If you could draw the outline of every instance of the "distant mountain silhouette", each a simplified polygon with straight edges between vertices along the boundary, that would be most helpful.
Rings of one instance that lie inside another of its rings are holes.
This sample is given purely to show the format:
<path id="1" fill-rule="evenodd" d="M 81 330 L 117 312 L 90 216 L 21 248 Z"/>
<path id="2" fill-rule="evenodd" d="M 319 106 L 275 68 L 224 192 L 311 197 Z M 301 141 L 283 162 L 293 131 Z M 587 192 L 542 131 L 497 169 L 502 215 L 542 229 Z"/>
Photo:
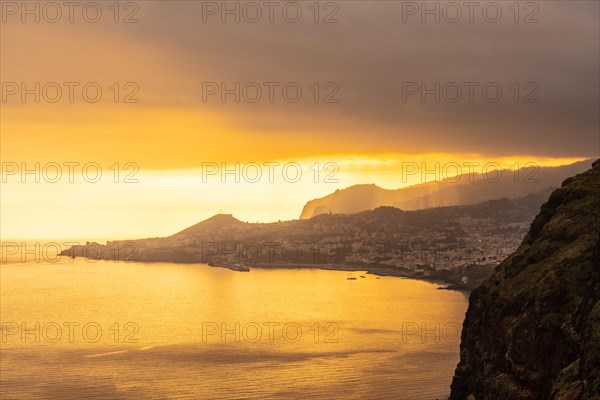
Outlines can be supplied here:
<path id="1" fill-rule="evenodd" d="M 236 225 L 244 224 L 245 223 L 237 219 L 230 214 L 217 214 L 196 224 L 185 229 L 173 235 L 174 236 L 191 235 L 195 235 L 204 233 L 208 232 L 225 227 Z"/>
<path id="2" fill-rule="evenodd" d="M 549 187 L 559 187 L 564 179 L 582 172 L 590 168 L 593 160 L 588 160 L 557 167 L 540 167 L 534 175 L 532 169 L 521 169 L 518 174 L 510 170 L 502 170 L 497 181 L 491 169 L 488 178 L 480 174 L 464 174 L 452 179 L 425 183 L 394 190 L 383 189 L 373 184 L 357 185 L 335 192 L 324 197 L 309 201 L 303 209 L 299 219 L 308 219 L 320 214 L 351 214 L 384 206 L 390 206 L 406 210 L 414 210 L 435 207 L 476 204 L 482 202 L 503 197 L 514 199 L 534 193 Z"/>

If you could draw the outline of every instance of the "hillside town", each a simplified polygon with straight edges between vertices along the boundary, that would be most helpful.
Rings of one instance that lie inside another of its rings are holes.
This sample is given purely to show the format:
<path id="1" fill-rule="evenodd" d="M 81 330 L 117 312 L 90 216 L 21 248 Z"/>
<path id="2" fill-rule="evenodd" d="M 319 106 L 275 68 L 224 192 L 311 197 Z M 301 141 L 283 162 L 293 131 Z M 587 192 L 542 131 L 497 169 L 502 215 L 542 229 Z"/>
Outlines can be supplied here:
<path id="1" fill-rule="evenodd" d="M 391 207 L 383 207 L 355 214 L 323 214 L 307 220 L 298 220 L 270 223 L 249 223 L 240 221 L 228 214 L 219 214 L 168 237 L 121 241 L 109 241 L 105 245 L 90 243 L 65 250 L 65 255 L 126 261 L 200 263 L 243 270 L 247 267 L 275 268 L 295 268 L 300 267 L 351 270 L 364 270 L 383 275 L 396 275 L 447 280 L 460 285 L 468 285 L 473 276 L 484 275 L 517 248 L 529 228 L 530 223 L 548 194 L 544 191 L 517 200 L 501 199 L 468 206 L 442 207 L 416 211 L 404 211 Z"/>

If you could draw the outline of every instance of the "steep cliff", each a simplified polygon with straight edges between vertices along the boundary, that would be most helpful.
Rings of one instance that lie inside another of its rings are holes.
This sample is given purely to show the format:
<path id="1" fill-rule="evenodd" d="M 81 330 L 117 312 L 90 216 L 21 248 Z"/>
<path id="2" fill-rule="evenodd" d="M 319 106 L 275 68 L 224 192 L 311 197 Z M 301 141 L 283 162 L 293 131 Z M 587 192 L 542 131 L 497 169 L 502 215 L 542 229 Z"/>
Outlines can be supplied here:
<path id="1" fill-rule="evenodd" d="M 600 159 L 589 170 L 565 181 L 560 189 L 554 191 L 535 219 L 520 247 L 498 267 L 494 275 L 472 292 L 462 334 L 461 356 L 452 384 L 450 400 L 546 400 L 600 399 Z"/>

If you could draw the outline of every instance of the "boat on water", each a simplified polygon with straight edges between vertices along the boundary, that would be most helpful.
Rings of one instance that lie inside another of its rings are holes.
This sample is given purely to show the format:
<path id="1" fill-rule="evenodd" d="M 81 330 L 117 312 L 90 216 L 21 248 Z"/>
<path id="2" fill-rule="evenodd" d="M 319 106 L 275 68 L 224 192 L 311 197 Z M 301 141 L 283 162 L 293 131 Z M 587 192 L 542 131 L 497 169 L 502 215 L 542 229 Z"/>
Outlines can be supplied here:
<path id="1" fill-rule="evenodd" d="M 350 280 L 357 280 L 357 278 L 355 277 L 348 277 L 345 279 Z"/>

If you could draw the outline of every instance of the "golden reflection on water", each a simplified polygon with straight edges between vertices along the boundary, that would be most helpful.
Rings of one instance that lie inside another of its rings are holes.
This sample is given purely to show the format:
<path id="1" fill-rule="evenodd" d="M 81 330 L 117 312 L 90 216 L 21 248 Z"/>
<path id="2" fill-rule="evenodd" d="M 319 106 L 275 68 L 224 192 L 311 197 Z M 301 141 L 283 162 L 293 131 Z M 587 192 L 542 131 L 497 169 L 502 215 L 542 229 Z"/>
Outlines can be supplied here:
<path id="1" fill-rule="evenodd" d="M 305 399 L 316 398 L 349 399 L 433 399 L 446 395 L 458 357 L 460 328 L 467 305 L 467 298 L 461 293 L 437 290 L 438 285 L 426 282 L 365 274 L 311 269 L 283 270 L 252 269 L 248 274 L 200 265 L 183 265 L 164 263 L 116 263 L 108 261 L 86 262 L 78 259 L 74 262 L 6 264 L 0 269 L 2 334 L 1 393 L 3 398 L 73 398 L 124 398 Z M 36 338 L 36 322 L 40 324 Z"/>

